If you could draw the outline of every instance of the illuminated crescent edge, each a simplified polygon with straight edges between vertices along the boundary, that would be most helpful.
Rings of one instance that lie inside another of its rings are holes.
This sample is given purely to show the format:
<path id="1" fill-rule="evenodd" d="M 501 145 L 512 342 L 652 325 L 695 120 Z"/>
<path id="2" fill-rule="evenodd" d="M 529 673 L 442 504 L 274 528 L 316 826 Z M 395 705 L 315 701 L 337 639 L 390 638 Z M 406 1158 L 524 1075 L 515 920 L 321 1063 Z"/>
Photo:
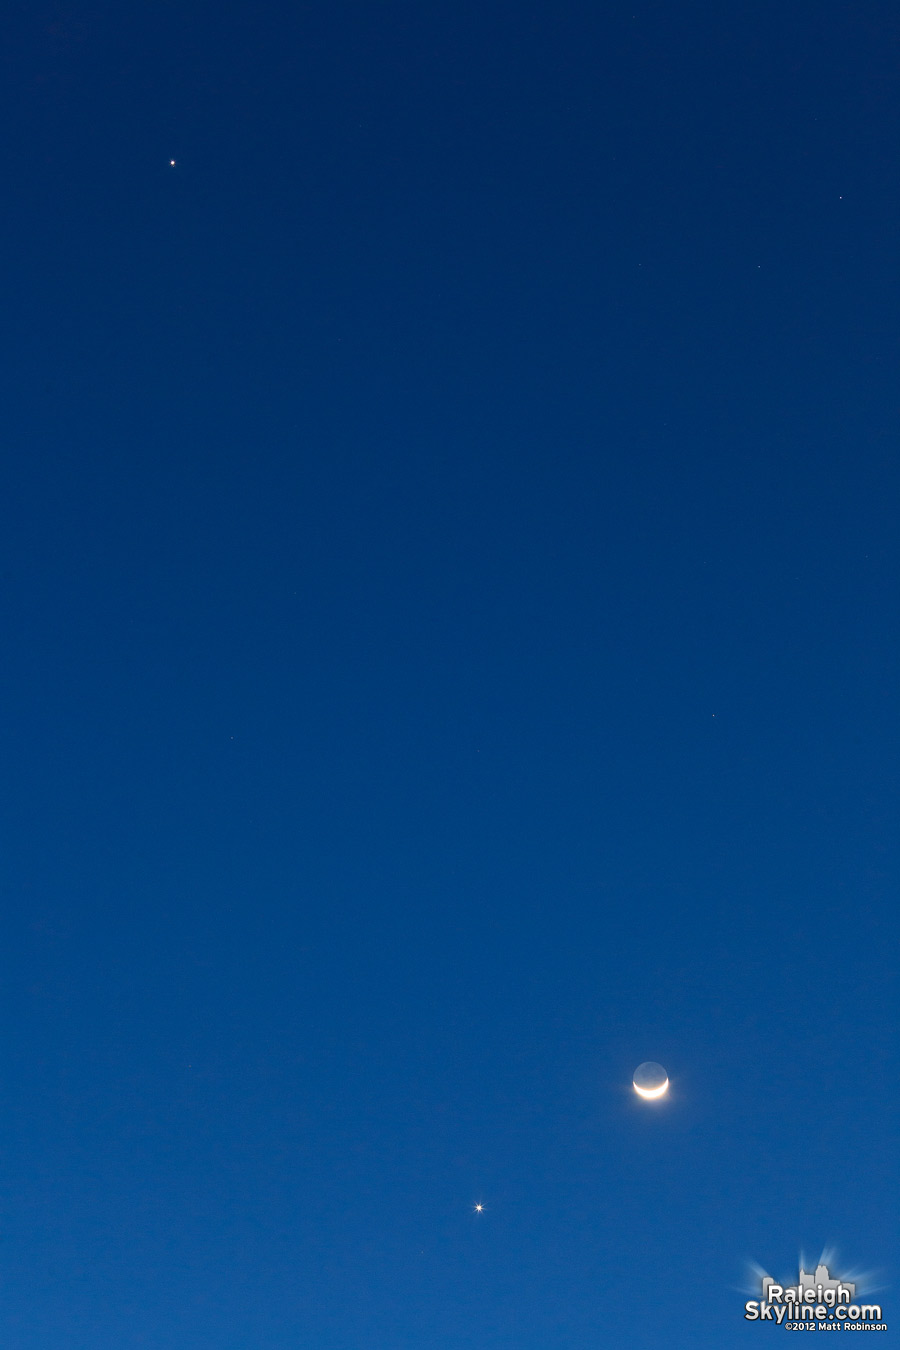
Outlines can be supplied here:
<path id="1" fill-rule="evenodd" d="M 635 1082 L 633 1085 L 636 1092 L 645 1099 L 653 1099 L 658 1098 L 664 1094 L 667 1090 L 669 1085 L 669 1081 L 667 1077 L 665 1081 L 660 1087 L 653 1089 L 646 1089 L 639 1087 Z"/>

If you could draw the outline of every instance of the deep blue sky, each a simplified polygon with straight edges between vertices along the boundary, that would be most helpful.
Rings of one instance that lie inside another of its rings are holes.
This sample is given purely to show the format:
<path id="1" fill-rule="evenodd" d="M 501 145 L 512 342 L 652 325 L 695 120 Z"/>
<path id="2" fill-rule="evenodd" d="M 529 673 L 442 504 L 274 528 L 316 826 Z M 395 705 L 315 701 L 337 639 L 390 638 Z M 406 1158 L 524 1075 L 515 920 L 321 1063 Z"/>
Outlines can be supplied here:
<path id="1" fill-rule="evenodd" d="M 612 4 L 494 0 L 129 5 L 50 0 L 8 8 L 2 58 L 2 269 L 3 921 L 0 1086 L 0 1338 L 5 1350 L 531 1350 L 755 1345 L 769 1332 L 741 1321 L 745 1261 L 782 1273 L 826 1244 L 889 1284 L 896 1270 L 896 1020 L 897 612 L 898 18 L 888 0 Z M 629 1077 L 644 1058 L 663 1061 L 674 1084 L 664 1110 L 638 1106 Z"/>

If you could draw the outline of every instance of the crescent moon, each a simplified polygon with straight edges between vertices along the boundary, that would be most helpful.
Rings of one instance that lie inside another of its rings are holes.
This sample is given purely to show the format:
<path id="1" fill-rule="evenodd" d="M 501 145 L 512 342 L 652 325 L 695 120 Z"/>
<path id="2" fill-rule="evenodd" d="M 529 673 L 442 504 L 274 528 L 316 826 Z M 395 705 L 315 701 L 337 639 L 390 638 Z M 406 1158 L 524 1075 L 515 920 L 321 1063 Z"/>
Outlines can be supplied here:
<path id="1" fill-rule="evenodd" d="M 667 1077 L 665 1081 L 660 1087 L 652 1089 L 646 1089 L 638 1086 L 637 1084 L 633 1084 L 635 1091 L 642 1097 L 646 1099 L 656 1099 L 666 1093 L 669 1085 L 669 1081 Z"/>

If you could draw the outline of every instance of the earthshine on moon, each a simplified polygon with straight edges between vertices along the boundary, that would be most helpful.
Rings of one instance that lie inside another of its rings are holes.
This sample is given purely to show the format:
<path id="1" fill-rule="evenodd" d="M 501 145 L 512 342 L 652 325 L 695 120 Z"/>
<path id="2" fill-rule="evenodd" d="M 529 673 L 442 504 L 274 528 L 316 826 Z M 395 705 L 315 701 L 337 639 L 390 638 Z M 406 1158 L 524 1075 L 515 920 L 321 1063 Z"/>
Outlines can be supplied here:
<path id="1" fill-rule="evenodd" d="M 669 1085 L 667 1073 L 661 1065 L 655 1062 L 647 1061 L 638 1066 L 633 1075 L 633 1086 L 638 1095 L 646 1099 L 656 1099 L 665 1094 Z"/>

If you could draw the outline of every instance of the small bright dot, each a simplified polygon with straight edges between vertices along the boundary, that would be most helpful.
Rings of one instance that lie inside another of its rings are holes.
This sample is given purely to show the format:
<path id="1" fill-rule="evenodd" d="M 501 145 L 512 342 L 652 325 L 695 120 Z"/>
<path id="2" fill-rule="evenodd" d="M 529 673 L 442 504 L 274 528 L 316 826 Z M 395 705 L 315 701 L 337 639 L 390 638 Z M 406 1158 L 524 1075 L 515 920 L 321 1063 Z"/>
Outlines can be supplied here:
<path id="1" fill-rule="evenodd" d="M 474 1206 L 474 1211 L 477 1213 L 481 1213 L 485 1210 L 483 1204 L 479 1203 Z"/>
<path id="2" fill-rule="evenodd" d="M 169 162 L 171 167 L 173 167 L 176 165 L 176 161 L 172 158 Z"/>

